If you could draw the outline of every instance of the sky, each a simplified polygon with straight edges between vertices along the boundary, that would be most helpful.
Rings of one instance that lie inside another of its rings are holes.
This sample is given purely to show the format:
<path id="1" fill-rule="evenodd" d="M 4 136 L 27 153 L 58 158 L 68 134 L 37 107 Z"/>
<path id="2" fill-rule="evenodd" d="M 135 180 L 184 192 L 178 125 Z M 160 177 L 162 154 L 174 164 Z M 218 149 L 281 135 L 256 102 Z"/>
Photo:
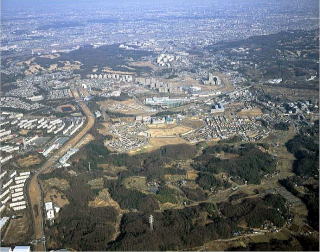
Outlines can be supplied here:
<path id="1" fill-rule="evenodd" d="M 319 14 L 319 4 L 318 0 L 1 0 L 1 13 L 5 16 L 10 16 L 20 12 L 32 15 L 48 13 L 66 13 L 86 10 L 90 13 L 100 12 L 107 9 L 114 9 L 127 11 L 134 10 L 148 11 L 163 10 L 171 11 L 178 10 L 189 10 L 189 11 L 202 9 L 205 11 L 213 11 L 222 9 L 237 10 L 237 8 L 246 10 L 244 9 L 271 10 L 282 10 L 284 11 L 299 10 L 303 13 L 313 12 L 313 15 L 318 16 Z"/>

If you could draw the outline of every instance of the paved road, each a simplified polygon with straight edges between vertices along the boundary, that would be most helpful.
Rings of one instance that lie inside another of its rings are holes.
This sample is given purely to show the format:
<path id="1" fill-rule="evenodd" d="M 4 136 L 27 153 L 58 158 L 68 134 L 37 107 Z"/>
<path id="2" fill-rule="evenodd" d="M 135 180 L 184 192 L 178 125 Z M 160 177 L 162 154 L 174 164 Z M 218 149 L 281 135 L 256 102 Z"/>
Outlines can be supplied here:
<path id="1" fill-rule="evenodd" d="M 35 240 L 41 239 L 44 235 L 44 223 L 42 209 L 42 199 L 41 190 L 38 179 L 38 175 L 49 172 L 53 170 L 53 166 L 69 149 L 74 147 L 86 134 L 93 126 L 95 121 L 95 117 L 85 103 L 79 101 L 79 104 L 87 119 L 85 127 L 83 128 L 61 148 L 51 157 L 46 161 L 43 165 L 34 175 L 31 179 L 29 184 L 28 191 L 29 199 L 32 213 L 34 229 Z M 40 242 L 35 245 L 35 251 L 45 251 L 45 244 Z"/>

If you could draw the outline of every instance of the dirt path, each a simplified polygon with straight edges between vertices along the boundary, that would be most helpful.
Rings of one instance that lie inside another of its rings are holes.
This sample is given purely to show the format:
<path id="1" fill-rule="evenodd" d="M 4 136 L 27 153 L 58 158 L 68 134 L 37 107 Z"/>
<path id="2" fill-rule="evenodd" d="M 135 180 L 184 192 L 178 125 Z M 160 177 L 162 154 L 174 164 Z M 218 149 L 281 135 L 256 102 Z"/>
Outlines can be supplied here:
<path id="1" fill-rule="evenodd" d="M 42 199 L 41 190 L 38 179 L 38 175 L 44 173 L 50 172 L 53 168 L 53 166 L 69 149 L 74 147 L 87 133 L 93 126 L 95 121 L 94 115 L 92 114 L 90 110 L 85 103 L 79 101 L 79 105 L 86 116 L 87 120 L 85 127 L 80 130 L 80 131 L 52 156 L 48 159 L 32 178 L 29 184 L 28 191 L 29 199 L 32 213 L 34 229 L 34 239 L 38 240 L 44 237 L 44 224 L 42 208 L 43 204 Z M 45 243 L 40 241 L 35 245 L 35 251 L 45 251 Z"/>

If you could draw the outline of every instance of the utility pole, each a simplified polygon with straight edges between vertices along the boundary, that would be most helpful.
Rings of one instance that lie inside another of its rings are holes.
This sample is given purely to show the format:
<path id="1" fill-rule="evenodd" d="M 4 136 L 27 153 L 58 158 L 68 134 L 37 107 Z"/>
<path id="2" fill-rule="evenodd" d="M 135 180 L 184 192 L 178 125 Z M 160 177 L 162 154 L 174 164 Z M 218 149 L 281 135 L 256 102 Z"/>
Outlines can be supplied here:
<path id="1" fill-rule="evenodd" d="M 153 224 L 154 220 L 153 215 L 150 215 L 149 218 L 150 230 L 153 231 Z"/>

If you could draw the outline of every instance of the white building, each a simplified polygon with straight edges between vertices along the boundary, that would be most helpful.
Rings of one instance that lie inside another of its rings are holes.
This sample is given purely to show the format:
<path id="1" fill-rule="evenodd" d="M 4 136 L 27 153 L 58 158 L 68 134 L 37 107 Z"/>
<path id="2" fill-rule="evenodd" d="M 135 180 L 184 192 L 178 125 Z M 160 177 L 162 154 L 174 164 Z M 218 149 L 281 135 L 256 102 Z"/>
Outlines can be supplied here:
<path id="1" fill-rule="evenodd" d="M 45 204 L 45 208 L 47 216 L 47 219 L 50 220 L 54 219 L 55 215 L 54 207 L 53 206 L 53 202 L 46 202 Z"/>
<path id="2" fill-rule="evenodd" d="M 9 220 L 11 218 L 7 217 L 2 217 L 0 220 L 0 232 L 2 229 Z"/>
<path id="3" fill-rule="evenodd" d="M 54 210 L 52 209 L 53 210 L 48 210 L 47 213 L 47 219 L 50 220 L 54 219 L 55 215 L 54 214 Z"/>
<path id="4" fill-rule="evenodd" d="M 53 203 L 51 202 L 46 202 L 45 205 L 45 210 L 48 211 L 53 209 Z"/>

